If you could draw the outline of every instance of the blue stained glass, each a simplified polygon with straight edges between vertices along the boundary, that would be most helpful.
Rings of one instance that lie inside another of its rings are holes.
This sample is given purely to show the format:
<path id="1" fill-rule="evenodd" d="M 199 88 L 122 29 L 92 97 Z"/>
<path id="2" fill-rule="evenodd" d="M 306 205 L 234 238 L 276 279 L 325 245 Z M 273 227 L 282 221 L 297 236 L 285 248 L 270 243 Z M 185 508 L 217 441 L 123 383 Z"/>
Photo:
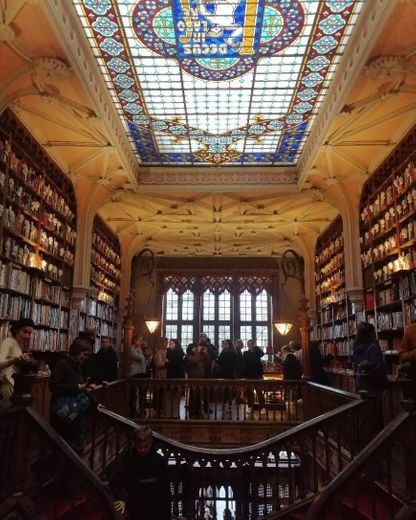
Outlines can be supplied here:
<path id="1" fill-rule="evenodd" d="M 146 164 L 271 164 L 295 164 L 306 141 L 309 120 L 314 120 L 323 100 L 322 84 L 329 85 L 339 60 L 336 53 L 344 49 L 351 32 L 346 30 L 356 20 L 363 1 L 322 0 L 318 1 L 296 0 L 74 0 L 74 5 L 105 75 L 105 79 L 120 115 L 128 124 L 128 134 L 138 157 Z M 279 81 L 282 75 L 287 86 L 283 94 L 279 90 Z M 192 144 L 193 153 L 182 151 L 189 148 L 189 138 Z M 310 39 L 301 37 L 306 31 L 311 35 Z M 293 62 L 287 62 L 287 56 L 293 56 Z M 275 142 L 277 152 L 270 153 Z M 246 146 L 250 152 L 240 152 Z M 259 58 L 271 57 L 270 62 Z"/>
<path id="2" fill-rule="evenodd" d="M 132 114 L 137 114 L 141 112 L 143 110 L 141 106 L 137 105 L 137 103 L 128 103 L 124 106 L 124 110 Z"/>
<path id="3" fill-rule="evenodd" d="M 261 42 L 266 42 L 277 37 L 282 30 L 284 24 L 284 20 L 280 13 L 275 9 L 270 6 L 266 5 L 264 11 L 262 28 L 261 35 Z"/>
<path id="4" fill-rule="evenodd" d="M 113 80 L 116 84 L 123 88 L 127 89 L 133 85 L 134 84 L 134 80 L 128 76 L 124 74 L 118 74 Z"/>
<path id="5" fill-rule="evenodd" d="M 303 78 L 302 82 L 308 87 L 314 87 L 322 82 L 324 78 L 319 74 L 317 73 L 312 73 L 307 76 Z"/>
<path id="6" fill-rule="evenodd" d="M 96 19 L 96 20 L 92 25 L 92 26 L 96 31 L 105 36 L 113 36 L 113 34 L 117 31 L 118 27 L 115 23 L 111 22 L 108 18 L 104 17 L 100 17 Z"/>
<path id="7" fill-rule="evenodd" d="M 127 101 L 132 102 L 136 100 L 139 97 L 138 94 L 132 91 L 128 90 L 123 90 L 123 91 L 119 93 L 119 97 Z"/>
<path id="8" fill-rule="evenodd" d="M 237 57 L 248 54 L 254 54 L 259 46 L 262 26 L 261 21 L 263 17 L 265 0 L 246 0 L 222 2 L 213 1 L 203 2 L 196 0 L 189 0 L 185 3 L 181 0 L 172 0 L 172 5 L 174 24 L 177 34 L 177 41 L 179 56 L 183 57 L 200 56 L 209 58 L 216 57 L 220 58 Z M 250 12 L 250 23 L 253 28 L 251 39 L 244 38 L 247 11 Z"/>
<path id="9" fill-rule="evenodd" d="M 112 58 L 107 64 L 109 68 L 117 72 L 122 73 L 127 71 L 130 67 L 129 63 L 119 58 Z"/>
<path id="10" fill-rule="evenodd" d="M 330 62 L 326 57 L 322 56 L 318 56 L 314 58 L 314 59 L 307 62 L 307 65 L 309 69 L 315 72 L 317 72 L 329 66 Z"/>
<path id="11" fill-rule="evenodd" d="M 308 101 L 314 98 L 318 95 L 316 91 L 313 89 L 308 88 L 298 93 L 298 97 L 303 101 Z"/>
<path id="12" fill-rule="evenodd" d="M 339 30 L 344 27 L 345 23 L 344 19 L 341 16 L 337 15 L 330 15 L 324 20 L 320 22 L 319 26 L 323 31 L 326 34 L 333 34 Z"/>
<path id="13" fill-rule="evenodd" d="M 305 113 L 312 110 L 312 108 L 313 108 L 311 104 L 307 102 L 303 102 L 294 106 L 294 108 L 297 112 L 304 113 Z"/>
<path id="14" fill-rule="evenodd" d="M 153 20 L 153 29 L 157 36 L 158 36 L 167 43 L 171 45 L 176 45 L 176 34 L 175 34 L 173 17 L 171 9 L 165 9 L 158 12 L 155 16 Z"/>
<path id="15" fill-rule="evenodd" d="M 123 45 L 116 41 L 115 39 L 111 38 L 107 38 L 100 44 L 100 48 L 104 51 L 113 56 L 117 56 L 118 55 L 123 51 Z"/>
<path id="16" fill-rule="evenodd" d="M 270 130 L 281 130 L 284 126 L 284 122 L 283 122 L 279 120 L 273 120 L 268 123 L 268 125 L 267 125 Z"/>
<path id="17" fill-rule="evenodd" d="M 300 123 L 302 120 L 303 119 L 301 115 L 297 114 L 291 114 L 287 116 L 286 120 L 288 124 L 293 124 Z"/>
<path id="18" fill-rule="evenodd" d="M 186 129 L 181 125 L 170 126 L 170 131 L 176 135 L 181 135 L 186 134 Z"/>
<path id="19" fill-rule="evenodd" d="M 107 13 L 111 6 L 111 2 L 108 0 L 84 0 L 84 3 L 86 7 L 90 9 L 95 13 L 99 15 L 103 15 Z"/>
<path id="20" fill-rule="evenodd" d="M 262 125 L 251 125 L 253 126 L 249 127 L 248 132 L 251 134 L 260 135 L 265 132 L 265 127 Z"/>
<path id="21" fill-rule="evenodd" d="M 168 124 L 164 121 L 156 121 L 152 123 L 152 128 L 157 131 L 164 130 L 168 128 Z"/>
<path id="22" fill-rule="evenodd" d="M 329 52 L 337 47 L 337 41 L 331 36 L 325 36 L 320 39 L 313 44 L 313 48 L 314 48 L 321 54 L 325 54 Z"/>
<path id="23" fill-rule="evenodd" d="M 329 7 L 331 11 L 335 12 L 339 12 L 343 11 L 348 7 L 355 3 L 354 2 L 353 0 L 347 0 L 345 1 L 341 0 L 327 0 L 328 7 Z"/>

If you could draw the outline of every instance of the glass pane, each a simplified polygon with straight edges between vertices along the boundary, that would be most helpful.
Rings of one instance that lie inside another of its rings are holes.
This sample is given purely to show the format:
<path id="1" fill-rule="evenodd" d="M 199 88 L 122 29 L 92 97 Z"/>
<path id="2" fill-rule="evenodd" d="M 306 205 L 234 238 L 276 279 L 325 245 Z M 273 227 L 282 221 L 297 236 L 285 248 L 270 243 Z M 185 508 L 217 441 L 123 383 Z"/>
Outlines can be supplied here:
<path id="1" fill-rule="evenodd" d="M 205 291 L 203 295 L 203 320 L 214 320 L 215 318 L 215 298 L 214 294 L 210 291 Z"/>
<path id="2" fill-rule="evenodd" d="M 222 349 L 222 342 L 227 339 L 231 339 L 230 334 L 230 326 L 228 325 L 220 325 L 218 329 L 218 339 L 219 343 L 218 346 L 218 350 L 221 351 Z"/>
<path id="3" fill-rule="evenodd" d="M 265 290 L 263 290 L 255 299 L 255 303 L 256 321 L 267 321 L 268 319 L 268 296 Z"/>
<path id="4" fill-rule="evenodd" d="M 178 329 L 176 324 L 167 324 L 166 327 L 166 332 L 165 334 L 168 339 L 172 339 L 177 338 L 177 331 Z"/>
<path id="5" fill-rule="evenodd" d="M 250 338 L 251 340 L 253 335 L 252 332 L 252 327 L 250 326 L 241 326 L 240 329 L 240 337 L 244 343 L 244 347 L 246 348 L 247 346 L 247 342 Z"/>
<path id="6" fill-rule="evenodd" d="M 182 325 L 181 330 L 181 341 L 182 347 L 185 352 L 188 345 L 189 344 L 193 342 L 193 326 L 191 325 Z"/>
<path id="7" fill-rule="evenodd" d="M 246 290 L 244 292 L 240 294 L 240 317 L 241 321 L 251 321 L 252 317 L 252 313 L 251 308 L 252 297 L 250 293 Z"/>
<path id="8" fill-rule="evenodd" d="M 182 295 L 182 320 L 187 321 L 192 321 L 194 316 L 194 294 L 189 290 Z"/>
<path id="9" fill-rule="evenodd" d="M 268 327 L 266 326 L 256 326 L 256 341 L 258 346 L 264 350 L 269 344 L 268 331 Z"/>
<path id="10" fill-rule="evenodd" d="M 231 314 L 231 296 L 229 292 L 228 291 L 224 291 L 224 292 L 220 294 L 218 298 L 219 310 L 219 320 L 230 320 Z"/>
<path id="11" fill-rule="evenodd" d="M 171 289 L 170 288 L 166 295 L 166 319 L 169 320 L 177 320 L 178 318 L 178 295 Z"/>
<path id="12" fill-rule="evenodd" d="M 212 343 L 216 342 L 215 341 L 215 325 L 211 325 L 203 324 L 203 332 L 205 332 Z"/>

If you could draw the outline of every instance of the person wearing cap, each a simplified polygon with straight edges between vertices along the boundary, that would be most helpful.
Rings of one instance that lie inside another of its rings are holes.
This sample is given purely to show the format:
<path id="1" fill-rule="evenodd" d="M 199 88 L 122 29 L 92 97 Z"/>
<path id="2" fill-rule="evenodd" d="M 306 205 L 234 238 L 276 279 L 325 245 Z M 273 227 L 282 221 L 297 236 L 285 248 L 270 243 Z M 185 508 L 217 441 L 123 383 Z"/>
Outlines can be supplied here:
<path id="1" fill-rule="evenodd" d="M 0 409 L 5 408 L 10 402 L 10 397 L 12 396 L 14 388 L 14 382 L 13 375 L 16 371 L 14 366 L 20 359 L 27 359 L 31 356 L 23 353 L 22 346 L 29 341 L 34 327 L 34 322 L 29 318 L 23 318 L 12 323 L 10 328 L 11 336 L 3 340 L 0 346 L 0 378 L 1 388 Z"/>

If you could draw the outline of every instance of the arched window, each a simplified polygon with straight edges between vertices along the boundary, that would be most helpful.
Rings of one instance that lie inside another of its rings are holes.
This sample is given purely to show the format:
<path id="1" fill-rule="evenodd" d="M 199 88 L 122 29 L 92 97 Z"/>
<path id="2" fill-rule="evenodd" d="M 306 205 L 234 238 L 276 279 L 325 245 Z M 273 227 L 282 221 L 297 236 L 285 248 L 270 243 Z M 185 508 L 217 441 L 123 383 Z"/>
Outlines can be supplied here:
<path id="1" fill-rule="evenodd" d="M 254 339 L 260 347 L 265 350 L 267 346 L 272 344 L 272 317 L 271 278 L 263 276 L 225 276 L 205 275 L 200 278 L 192 277 L 167 275 L 163 280 L 165 289 L 164 298 L 162 331 L 168 338 L 176 337 L 184 348 L 191 342 L 196 341 L 200 332 L 206 332 L 212 343 L 221 350 L 223 340 L 228 339 L 235 340 L 241 338 L 246 344 L 249 339 Z"/>

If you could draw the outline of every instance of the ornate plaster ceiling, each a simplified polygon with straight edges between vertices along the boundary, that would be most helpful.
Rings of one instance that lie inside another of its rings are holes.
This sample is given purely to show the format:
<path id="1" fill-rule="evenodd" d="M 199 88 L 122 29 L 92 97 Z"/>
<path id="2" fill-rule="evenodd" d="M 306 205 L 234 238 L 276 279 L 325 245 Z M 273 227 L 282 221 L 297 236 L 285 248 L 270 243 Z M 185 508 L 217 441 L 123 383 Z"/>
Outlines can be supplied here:
<path id="1" fill-rule="evenodd" d="M 316 237 L 336 215 L 357 207 L 361 187 L 366 178 L 400 140 L 416 119 L 416 30 L 416 3 L 411 0 L 366 0 L 333 82 L 316 118 L 313 128 L 297 164 L 285 167 L 267 166 L 228 167 L 224 166 L 195 166 L 191 168 L 139 165 L 71 3 L 57 0 L 2 0 L 0 6 L 0 111 L 9 105 L 35 135 L 51 156 L 72 179 L 77 194 L 79 217 L 87 219 L 98 211 L 118 234 L 130 256 L 146 246 L 163 255 L 195 255 L 252 256 L 277 255 L 290 246 L 307 255 L 312 255 Z"/>

